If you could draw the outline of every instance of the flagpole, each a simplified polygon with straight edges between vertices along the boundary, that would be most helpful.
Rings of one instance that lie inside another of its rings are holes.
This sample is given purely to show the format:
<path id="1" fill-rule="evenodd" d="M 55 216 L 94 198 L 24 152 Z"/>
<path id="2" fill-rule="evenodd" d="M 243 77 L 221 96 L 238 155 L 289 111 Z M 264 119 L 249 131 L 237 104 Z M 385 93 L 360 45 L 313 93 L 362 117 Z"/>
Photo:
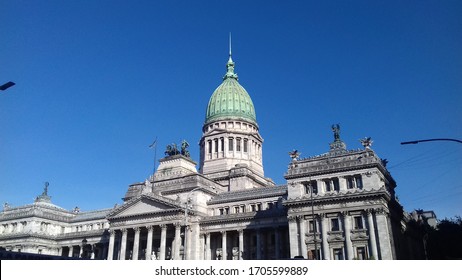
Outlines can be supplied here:
<path id="1" fill-rule="evenodd" d="M 153 181 L 154 179 L 154 174 L 156 170 L 156 166 L 157 150 L 157 136 L 153 143 L 148 147 L 153 148 L 154 148 L 154 166 L 152 175 L 153 177 Z"/>

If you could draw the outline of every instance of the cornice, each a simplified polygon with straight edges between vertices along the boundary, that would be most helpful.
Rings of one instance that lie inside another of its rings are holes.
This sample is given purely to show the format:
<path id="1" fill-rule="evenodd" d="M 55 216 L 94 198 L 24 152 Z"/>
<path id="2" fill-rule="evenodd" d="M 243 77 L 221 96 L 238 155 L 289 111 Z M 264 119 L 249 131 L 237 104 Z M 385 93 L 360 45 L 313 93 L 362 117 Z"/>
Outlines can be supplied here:
<path id="1" fill-rule="evenodd" d="M 308 195 L 291 199 L 287 199 L 283 201 L 283 206 L 291 207 L 305 205 L 311 206 L 312 201 L 314 205 L 319 205 L 329 203 L 339 203 L 346 200 L 361 200 L 365 198 L 378 197 L 385 198 L 388 203 L 391 199 L 391 194 L 383 187 L 379 189 L 367 190 L 362 190 L 348 191 L 345 193 L 327 193 L 323 195 L 314 195 L 312 200 Z"/>

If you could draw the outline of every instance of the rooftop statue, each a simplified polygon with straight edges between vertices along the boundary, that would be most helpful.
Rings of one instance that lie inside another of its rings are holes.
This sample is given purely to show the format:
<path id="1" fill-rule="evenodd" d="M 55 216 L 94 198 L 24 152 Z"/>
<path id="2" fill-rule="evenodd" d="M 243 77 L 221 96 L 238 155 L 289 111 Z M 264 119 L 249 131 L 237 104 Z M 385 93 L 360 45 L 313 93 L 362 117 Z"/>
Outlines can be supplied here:
<path id="1" fill-rule="evenodd" d="M 180 151 L 176 143 L 173 143 L 169 145 L 167 145 L 165 153 L 166 156 L 172 156 L 181 154 L 182 155 L 189 158 L 190 157 L 190 153 L 187 149 L 189 148 L 189 143 L 185 140 L 184 139 L 181 143 Z"/>
<path id="2" fill-rule="evenodd" d="M 339 124 L 335 124 L 333 125 L 332 126 L 332 130 L 334 133 L 334 139 L 335 141 L 340 140 L 340 126 Z"/>
<path id="3" fill-rule="evenodd" d="M 360 139 L 360 141 L 361 143 L 365 149 L 370 149 L 371 145 L 372 147 L 373 139 L 372 141 L 371 137 L 366 137 L 362 139 Z"/>

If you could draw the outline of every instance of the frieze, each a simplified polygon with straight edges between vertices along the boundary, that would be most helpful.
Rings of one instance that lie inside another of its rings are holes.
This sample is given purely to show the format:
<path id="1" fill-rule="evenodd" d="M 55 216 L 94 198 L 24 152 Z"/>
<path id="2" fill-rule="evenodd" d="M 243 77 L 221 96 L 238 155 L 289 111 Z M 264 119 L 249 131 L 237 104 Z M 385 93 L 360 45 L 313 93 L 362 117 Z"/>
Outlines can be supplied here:
<path id="1" fill-rule="evenodd" d="M 351 231 L 351 240 L 365 240 L 369 239 L 369 237 L 366 229 L 354 229 L 352 230 Z"/>
<path id="2" fill-rule="evenodd" d="M 330 231 L 329 233 L 328 231 L 328 236 L 327 240 L 330 242 L 337 242 L 344 241 L 343 232 L 334 232 Z"/>

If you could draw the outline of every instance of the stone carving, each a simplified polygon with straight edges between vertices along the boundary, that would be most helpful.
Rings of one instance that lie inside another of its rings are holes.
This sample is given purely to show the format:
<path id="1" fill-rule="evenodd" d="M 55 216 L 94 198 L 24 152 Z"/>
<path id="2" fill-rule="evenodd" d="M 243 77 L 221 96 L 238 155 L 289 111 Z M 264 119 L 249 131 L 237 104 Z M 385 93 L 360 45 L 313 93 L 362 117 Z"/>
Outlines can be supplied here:
<path id="1" fill-rule="evenodd" d="M 298 160 L 300 156 L 300 152 L 297 151 L 299 150 L 294 149 L 294 150 L 288 153 L 292 160 L 292 161 L 296 161 Z"/>
<path id="2" fill-rule="evenodd" d="M 188 151 L 189 145 L 189 143 L 185 140 L 184 139 L 181 143 L 180 149 L 178 149 L 178 147 L 176 143 L 173 143 L 169 145 L 167 145 L 165 153 L 166 156 L 182 155 L 189 158 L 190 156 L 190 152 Z"/>
<path id="3" fill-rule="evenodd" d="M 336 124 L 332 125 L 332 130 L 334 133 L 334 140 L 340 140 L 340 126 L 339 124 Z"/>
<path id="4" fill-rule="evenodd" d="M 360 139 L 360 141 L 361 143 L 365 149 L 370 149 L 371 145 L 372 147 L 373 139 L 372 141 L 371 137 L 366 137 L 362 139 Z"/>

